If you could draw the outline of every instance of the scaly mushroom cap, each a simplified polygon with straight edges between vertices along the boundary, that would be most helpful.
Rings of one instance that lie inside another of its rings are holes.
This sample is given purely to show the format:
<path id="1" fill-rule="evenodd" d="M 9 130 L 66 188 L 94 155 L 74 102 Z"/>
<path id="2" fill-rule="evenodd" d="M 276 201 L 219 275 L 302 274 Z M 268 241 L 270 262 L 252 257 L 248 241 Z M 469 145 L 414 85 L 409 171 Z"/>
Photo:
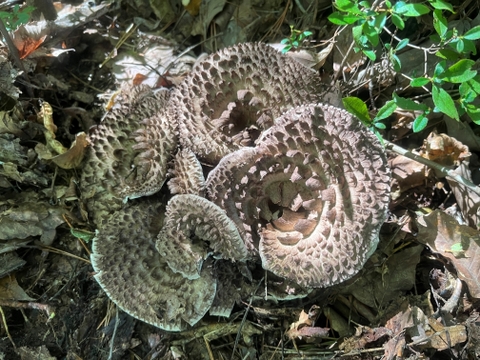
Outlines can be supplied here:
<path id="1" fill-rule="evenodd" d="M 326 87 L 315 72 L 289 57 L 280 53 L 271 47 L 260 43 L 246 43 L 223 49 L 209 56 L 199 63 L 172 94 L 172 105 L 179 123 L 180 141 L 183 146 L 190 149 L 204 161 L 215 164 L 224 156 L 244 146 L 252 146 L 262 131 L 273 125 L 274 119 L 290 108 L 305 103 L 322 101 L 326 91 Z"/>
<path id="2" fill-rule="evenodd" d="M 310 287 L 324 287 L 339 283 L 351 277 L 360 270 L 377 245 L 379 230 L 385 219 L 388 209 L 390 176 L 383 148 L 377 138 L 358 121 L 345 111 L 328 105 L 312 104 L 294 108 L 278 119 L 275 125 L 263 134 L 255 148 L 241 149 L 224 158 L 207 178 L 207 190 L 211 200 L 224 209 L 245 237 L 251 249 L 258 247 L 263 267 L 282 277 L 290 279 L 303 286 Z"/>
<path id="3" fill-rule="evenodd" d="M 175 195 L 168 203 L 165 218 L 165 225 L 158 235 L 156 245 L 158 252 L 165 260 L 173 271 L 181 274 L 187 278 L 194 279 L 199 277 L 203 261 L 209 254 L 208 243 L 210 248 L 216 256 L 226 259 L 241 261 L 246 259 L 247 251 L 242 239 L 234 223 L 230 220 L 222 209 L 208 200 L 199 196 L 191 194 Z"/>
<path id="4" fill-rule="evenodd" d="M 205 179 L 203 173 L 202 166 L 192 151 L 188 149 L 181 149 L 176 155 L 174 159 L 174 168 L 168 171 L 172 177 L 168 183 L 168 188 L 172 194 L 193 194 L 203 196 L 205 188 Z"/>
<path id="5" fill-rule="evenodd" d="M 211 268 L 204 266 L 199 279 L 189 280 L 178 274 L 173 273 L 166 263 L 166 259 L 159 255 L 152 242 L 161 227 L 164 210 L 163 202 L 155 199 L 158 205 L 154 205 L 154 201 L 144 201 L 132 205 L 127 209 L 116 212 L 97 233 L 93 240 L 91 262 L 96 273 L 95 278 L 112 301 L 129 314 L 143 321 L 168 331 L 180 331 L 186 329 L 188 324 L 193 326 L 205 315 L 213 301 L 217 284 L 211 273 Z M 174 256 L 181 256 L 178 252 Z"/>
<path id="6" fill-rule="evenodd" d="M 89 140 L 91 144 L 87 149 L 81 180 L 82 197 L 86 200 L 89 208 L 97 217 L 97 222 L 102 215 L 119 209 L 126 200 L 155 193 L 161 188 L 166 178 L 167 164 L 176 145 L 176 123 L 171 121 L 166 110 L 170 91 L 161 91 L 154 93 L 148 86 L 136 86 L 124 85 L 116 99 L 118 104 L 105 117 L 102 123 L 90 129 Z"/>

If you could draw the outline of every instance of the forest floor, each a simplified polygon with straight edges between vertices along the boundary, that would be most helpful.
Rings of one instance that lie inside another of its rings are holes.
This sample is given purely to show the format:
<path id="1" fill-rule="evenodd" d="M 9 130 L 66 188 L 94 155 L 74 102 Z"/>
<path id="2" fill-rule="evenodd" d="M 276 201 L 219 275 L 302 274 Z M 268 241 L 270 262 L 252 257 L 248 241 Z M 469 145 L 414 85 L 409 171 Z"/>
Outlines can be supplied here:
<path id="1" fill-rule="evenodd" d="M 78 184 L 82 166 L 77 166 L 78 148 L 60 157 L 75 140 L 83 145 L 82 133 L 99 122 L 114 91 L 124 82 L 160 87 L 175 87 L 192 67 L 199 56 L 233 44 L 259 40 L 281 48 L 280 40 L 292 37 L 291 27 L 313 32 L 301 52 L 290 51 L 292 57 L 317 70 L 324 81 L 338 84 L 344 96 L 354 96 L 366 101 L 373 116 L 396 93 L 402 97 L 418 97 L 431 106 L 431 97 L 413 92 L 406 77 L 435 65 L 435 57 L 411 47 L 397 54 L 403 65 L 401 72 L 395 72 L 384 57 L 373 62 L 360 52 L 353 52 L 351 30 L 330 23 L 326 17 L 332 12 L 331 1 L 287 0 L 245 1 L 193 0 L 184 8 L 179 1 L 160 1 L 155 9 L 147 0 L 93 3 L 95 2 L 55 3 L 56 19 L 50 22 L 30 20 L 8 35 L 14 44 L 0 43 L 0 360 L 31 359 L 358 359 L 476 359 L 480 357 L 480 197 L 478 187 L 462 184 L 438 170 L 441 166 L 474 183 L 479 184 L 480 128 L 462 117 L 459 122 L 439 113 L 431 112 L 427 129 L 417 133 L 411 132 L 415 111 L 395 111 L 385 121 L 386 129 L 379 131 L 383 138 L 408 151 L 405 157 L 391 150 L 387 152 L 392 174 L 392 191 L 389 216 L 381 230 L 379 247 L 358 276 L 333 288 L 313 291 L 303 299 L 274 303 L 242 299 L 229 319 L 205 318 L 197 327 L 184 333 L 168 333 L 137 320 L 117 309 L 95 280 L 89 257 L 91 250 L 88 241 L 95 229 L 79 199 Z M 433 30 L 431 14 L 421 19 L 412 19 L 401 36 L 422 48 Z M 437 163 L 437 170 L 411 159 L 410 153 Z M 478 4 L 464 10 L 464 22 L 478 14 Z"/>

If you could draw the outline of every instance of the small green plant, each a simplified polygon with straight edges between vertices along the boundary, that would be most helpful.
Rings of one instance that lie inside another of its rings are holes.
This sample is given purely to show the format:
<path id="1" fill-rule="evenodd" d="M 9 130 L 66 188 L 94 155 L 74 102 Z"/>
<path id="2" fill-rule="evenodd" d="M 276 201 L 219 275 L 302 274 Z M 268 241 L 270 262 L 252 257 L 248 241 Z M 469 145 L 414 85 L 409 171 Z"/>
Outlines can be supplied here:
<path id="1" fill-rule="evenodd" d="M 14 31 L 20 26 L 24 24 L 28 23 L 31 14 L 36 8 L 32 6 L 28 6 L 21 9 L 18 4 L 14 6 L 12 10 L 8 12 L 0 11 L 0 18 L 4 23 L 8 31 Z"/>
<path id="2" fill-rule="evenodd" d="M 445 13 L 454 13 L 453 5 L 443 0 L 428 0 L 425 4 L 386 0 L 373 8 L 370 2 L 354 0 L 336 0 L 334 5 L 337 10 L 328 17 L 331 22 L 338 25 L 352 26 L 352 32 L 355 43 L 354 50 L 363 52 L 371 61 L 375 61 L 381 43 L 380 36 L 384 31 L 390 35 L 392 42 L 383 44 L 381 51 L 387 55 L 395 71 L 401 72 L 401 62 L 396 52 L 408 46 L 420 51 L 435 53 L 439 60 L 433 73 L 413 78 L 409 86 L 416 88 L 422 88 L 431 95 L 434 104 L 433 108 L 393 94 L 393 98 L 382 107 L 374 119 L 370 119 L 365 105 L 348 97 L 346 108 L 369 126 L 375 128 L 378 137 L 378 122 L 393 114 L 397 107 L 407 110 L 413 110 L 419 113 L 413 124 L 413 132 L 419 132 L 428 125 L 428 115 L 432 112 L 441 112 L 458 121 L 465 112 L 476 124 L 480 125 L 480 110 L 472 103 L 480 94 L 480 76 L 474 68 L 475 62 L 468 57 L 476 55 L 475 40 L 480 39 L 480 26 L 476 26 L 462 34 L 454 27 L 448 25 Z M 407 18 L 425 15 L 432 12 L 434 34 L 430 38 L 435 44 L 428 49 L 410 45 L 408 39 L 400 39 L 386 26 L 389 24 L 399 30 L 404 30 Z"/>
<path id="3" fill-rule="evenodd" d="M 307 37 L 311 36 L 313 33 L 310 31 L 303 31 L 295 29 L 293 25 L 291 25 L 290 28 L 291 33 L 289 38 L 286 38 L 282 39 L 281 44 L 285 44 L 286 46 L 282 49 L 282 53 L 284 54 L 292 49 L 297 49 L 301 47 Z"/>

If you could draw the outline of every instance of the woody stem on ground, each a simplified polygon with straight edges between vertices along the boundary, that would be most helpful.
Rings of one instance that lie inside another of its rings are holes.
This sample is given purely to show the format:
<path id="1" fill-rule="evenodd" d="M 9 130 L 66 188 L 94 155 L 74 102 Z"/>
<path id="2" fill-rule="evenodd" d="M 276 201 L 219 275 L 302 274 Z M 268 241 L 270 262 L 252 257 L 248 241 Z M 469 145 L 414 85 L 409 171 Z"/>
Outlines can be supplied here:
<path id="1" fill-rule="evenodd" d="M 439 164 L 414 153 L 388 141 L 384 140 L 385 145 L 386 149 L 394 152 L 416 161 L 438 171 L 445 176 L 450 178 L 467 187 L 474 192 L 480 196 L 480 187 L 469 180 L 460 175 L 455 173 L 455 169 L 453 167 L 445 166 Z"/>

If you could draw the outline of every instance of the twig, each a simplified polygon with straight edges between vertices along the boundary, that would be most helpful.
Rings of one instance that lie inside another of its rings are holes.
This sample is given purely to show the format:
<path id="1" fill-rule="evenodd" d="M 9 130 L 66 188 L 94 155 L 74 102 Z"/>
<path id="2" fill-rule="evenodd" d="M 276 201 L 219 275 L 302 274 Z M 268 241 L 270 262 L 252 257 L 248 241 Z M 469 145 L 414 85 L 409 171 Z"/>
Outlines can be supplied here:
<path id="1" fill-rule="evenodd" d="M 385 147 L 387 149 L 411 159 L 425 165 L 438 171 L 444 176 L 448 177 L 452 179 L 465 186 L 480 196 L 480 187 L 469 180 L 454 172 L 455 170 L 453 167 L 441 165 L 435 162 L 422 157 L 397 145 L 390 142 L 384 139 Z"/>
<path id="2" fill-rule="evenodd" d="M 109 353 L 108 360 L 111 360 L 113 356 L 114 344 L 115 338 L 120 320 L 119 321 L 119 317 L 118 306 L 116 306 L 116 315 L 115 324 L 111 340 L 110 345 L 110 349 Z"/>
<path id="3" fill-rule="evenodd" d="M 253 292 L 250 299 L 248 306 L 243 317 L 237 333 L 236 336 L 234 346 L 232 351 L 231 360 L 233 360 L 235 356 L 235 352 L 241 337 L 243 325 L 245 324 L 246 318 L 250 309 L 255 295 L 263 281 L 263 277 L 259 282 L 256 288 Z"/>
<path id="4" fill-rule="evenodd" d="M 0 307 L 0 311 L 2 318 L 2 320 L 6 334 L 12 344 L 14 349 L 16 349 L 16 346 L 10 333 L 8 327 L 6 320 L 5 315 L 1 306 Z"/>

